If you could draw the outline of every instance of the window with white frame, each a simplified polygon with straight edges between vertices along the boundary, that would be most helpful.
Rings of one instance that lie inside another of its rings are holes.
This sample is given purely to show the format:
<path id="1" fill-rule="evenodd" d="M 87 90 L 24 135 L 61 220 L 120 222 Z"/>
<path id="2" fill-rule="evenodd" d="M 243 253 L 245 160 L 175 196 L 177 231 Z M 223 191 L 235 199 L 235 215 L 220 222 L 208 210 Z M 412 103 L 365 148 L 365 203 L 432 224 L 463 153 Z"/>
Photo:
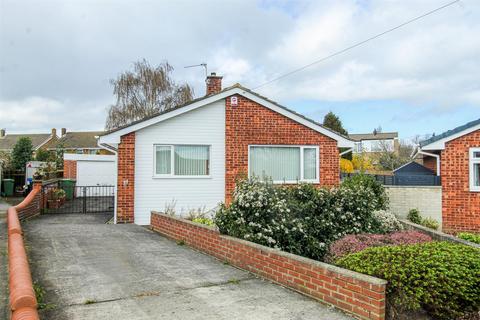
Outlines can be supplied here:
<path id="1" fill-rule="evenodd" d="M 318 147 L 312 146 L 249 146 L 249 176 L 256 176 L 262 178 L 270 178 L 273 182 L 278 183 L 315 182 L 319 182 L 319 174 Z"/>
<path id="2" fill-rule="evenodd" d="M 470 166 L 470 191 L 480 192 L 480 147 L 478 148 L 470 148 L 470 154 L 469 158 Z"/>
<path id="3" fill-rule="evenodd" d="M 210 172 L 210 146 L 206 145 L 154 145 L 154 177 L 169 177 L 173 176 L 186 177 L 202 177 L 209 176 Z"/>

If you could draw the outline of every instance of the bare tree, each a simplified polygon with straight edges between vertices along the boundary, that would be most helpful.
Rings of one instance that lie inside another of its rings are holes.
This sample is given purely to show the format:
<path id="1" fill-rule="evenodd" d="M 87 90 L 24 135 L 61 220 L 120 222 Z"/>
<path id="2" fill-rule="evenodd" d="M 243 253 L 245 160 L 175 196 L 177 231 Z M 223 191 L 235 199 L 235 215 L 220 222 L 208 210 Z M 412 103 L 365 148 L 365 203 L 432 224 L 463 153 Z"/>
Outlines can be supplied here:
<path id="1" fill-rule="evenodd" d="M 395 150 L 393 145 L 383 140 L 379 142 L 378 146 L 380 150 L 377 153 L 377 161 L 380 169 L 385 170 L 393 170 L 411 161 L 410 156 L 413 149 L 413 145 L 404 140 L 400 140 L 398 150 Z"/>
<path id="2" fill-rule="evenodd" d="M 111 82 L 114 88 L 113 92 L 116 97 L 116 104 L 109 107 L 106 123 L 106 129 L 111 130 L 131 123 L 173 108 L 191 101 L 193 96 L 193 89 L 187 84 L 176 84 L 171 77 L 171 73 L 174 69 L 168 62 L 164 62 L 156 67 L 152 67 L 145 59 L 134 63 L 134 71 L 126 71 L 119 75 L 117 79 L 112 79 Z"/>

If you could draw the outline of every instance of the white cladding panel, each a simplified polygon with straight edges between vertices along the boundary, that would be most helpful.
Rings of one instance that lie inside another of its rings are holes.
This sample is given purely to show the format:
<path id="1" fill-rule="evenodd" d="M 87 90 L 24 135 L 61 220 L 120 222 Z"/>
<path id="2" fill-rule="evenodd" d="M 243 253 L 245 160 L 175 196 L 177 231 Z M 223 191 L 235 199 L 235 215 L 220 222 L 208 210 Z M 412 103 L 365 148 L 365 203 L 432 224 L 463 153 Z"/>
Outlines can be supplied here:
<path id="1" fill-rule="evenodd" d="M 225 104 L 223 99 L 200 108 L 136 131 L 135 144 L 135 223 L 142 225 L 150 224 L 150 214 L 152 210 L 164 212 L 167 206 L 174 207 L 177 215 L 185 215 L 191 210 L 210 210 L 216 208 L 219 202 L 224 201 L 225 191 Z M 154 144 L 164 144 L 171 145 L 180 144 L 184 145 L 193 144 L 210 145 L 210 176 L 201 178 L 171 177 L 154 178 Z"/>

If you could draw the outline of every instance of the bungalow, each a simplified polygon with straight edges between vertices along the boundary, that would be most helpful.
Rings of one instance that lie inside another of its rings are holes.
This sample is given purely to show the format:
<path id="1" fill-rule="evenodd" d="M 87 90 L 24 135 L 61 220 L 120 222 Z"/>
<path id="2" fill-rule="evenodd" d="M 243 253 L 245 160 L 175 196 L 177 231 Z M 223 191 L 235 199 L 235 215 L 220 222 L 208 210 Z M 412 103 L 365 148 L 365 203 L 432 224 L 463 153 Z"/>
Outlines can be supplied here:
<path id="1" fill-rule="evenodd" d="M 63 149 L 65 153 L 85 154 L 94 155 L 100 154 L 101 155 L 110 155 L 113 154 L 109 151 L 99 147 L 97 143 L 98 136 L 104 133 L 103 131 L 94 131 L 72 132 L 67 132 L 66 128 L 61 128 L 61 135 L 56 144 L 50 146 L 49 150 Z"/>
<path id="2" fill-rule="evenodd" d="M 480 232 L 480 119 L 478 119 L 424 141 L 420 143 L 417 152 L 423 159 L 423 164 L 441 177 L 442 191 L 442 218 L 443 230 L 448 232 L 469 231 Z"/>
<path id="3" fill-rule="evenodd" d="M 0 152 L 11 153 L 19 139 L 25 137 L 30 139 L 32 143 L 34 155 L 37 150 L 42 149 L 49 149 L 50 145 L 55 144 L 58 138 L 56 132 L 56 128 L 52 128 L 51 133 L 29 134 L 7 134 L 5 129 L 0 129 Z"/>
<path id="4" fill-rule="evenodd" d="M 117 153 L 117 173 L 115 211 L 115 223 L 135 223 L 143 225 L 150 223 L 150 211 L 155 210 L 173 209 L 178 214 L 185 214 L 192 210 L 214 210 L 220 201 L 230 202 L 237 177 L 245 176 L 270 176 L 275 183 L 287 183 L 308 182 L 320 186 L 333 186 L 339 184 L 339 148 L 353 148 L 353 141 L 238 84 L 222 89 L 222 77 L 212 73 L 206 80 L 207 86 L 206 95 L 189 103 L 106 133 L 99 138 L 100 145 Z"/>

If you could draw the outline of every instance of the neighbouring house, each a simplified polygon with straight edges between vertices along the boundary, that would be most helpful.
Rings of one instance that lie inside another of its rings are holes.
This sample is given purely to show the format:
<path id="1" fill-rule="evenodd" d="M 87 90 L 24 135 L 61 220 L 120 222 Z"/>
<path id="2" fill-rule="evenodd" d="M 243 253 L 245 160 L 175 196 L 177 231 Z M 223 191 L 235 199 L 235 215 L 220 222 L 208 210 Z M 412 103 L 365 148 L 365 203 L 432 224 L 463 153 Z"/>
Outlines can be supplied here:
<path id="1" fill-rule="evenodd" d="M 61 135 L 57 142 L 53 145 L 51 145 L 50 149 L 53 150 L 58 148 L 62 148 L 65 153 L 85 154 L 96 155 L 94 154 L 107 155 L 112 155 L 112 152 L 98 146 L 97 142 L 98 136 L 104 133 L 103 131 L 96 131 L 74 132 L 67 132 L 66 128 L 61 128 Z"/>
<path id="2" fill-rule="evenodd" d="M 378 132 L 374 131 L 373 133 L 355 134 L 349 134 L 349 138 L 356 142 L 352 153 L 356 153 L 375 154 L 381 152 L 387 151 L 394 152 L 398 154 L 400 145 L 398 139 L 398 132 Z"/>
<path id="3" fill-rule="evenodd" d="M 115 222 L 123 223 L 149 224 L 151 210 L 173 210 L 178 214 L 186 214 L 192 210 L 213 211 L 222 200 L 228 203 L 231 199 L 236 179 L 253 175 L 271 177 L 274 183 L 291 183 L 306 182 L 321 186 L 334 186 L 339 184 L 339 148 L 353 148 L 353 141 L 238 84 L 222 89 L 222 78 L 212 73 L 206 80 L 207 86 L 206 95 L 189 103 L 106 133 L 100 137 L 99 142 L 102 146 L 117 153 L 116 172 Z"/>
<path id="4" fill-rule="evenodd" d="M 478 119 L 421 142 L 417 150 L 416 157 L 421 157 L 424 165 L 435 172 L 437 176 L 441 176 L 442 194 L 442 216 L 443 230 L 448 232 L 469 231 L 480 232 L 480 119 Z"/>
<path id="5" fill-rule="evenodd" d="M 7 134 L 5 129 L 0 129 L 0 151 L 8 153 L 12 152 L 15 145 L 20 138 L 26 137 L 30 139 L 32 143 L 33 147 L 34 153 L 39 149 L 44 149 L 46 150 L 50 148 L 50 146 L 54 145 L 58 139 L 55 128 L 52 128 L 51 133 L 33 134 Z"/>

